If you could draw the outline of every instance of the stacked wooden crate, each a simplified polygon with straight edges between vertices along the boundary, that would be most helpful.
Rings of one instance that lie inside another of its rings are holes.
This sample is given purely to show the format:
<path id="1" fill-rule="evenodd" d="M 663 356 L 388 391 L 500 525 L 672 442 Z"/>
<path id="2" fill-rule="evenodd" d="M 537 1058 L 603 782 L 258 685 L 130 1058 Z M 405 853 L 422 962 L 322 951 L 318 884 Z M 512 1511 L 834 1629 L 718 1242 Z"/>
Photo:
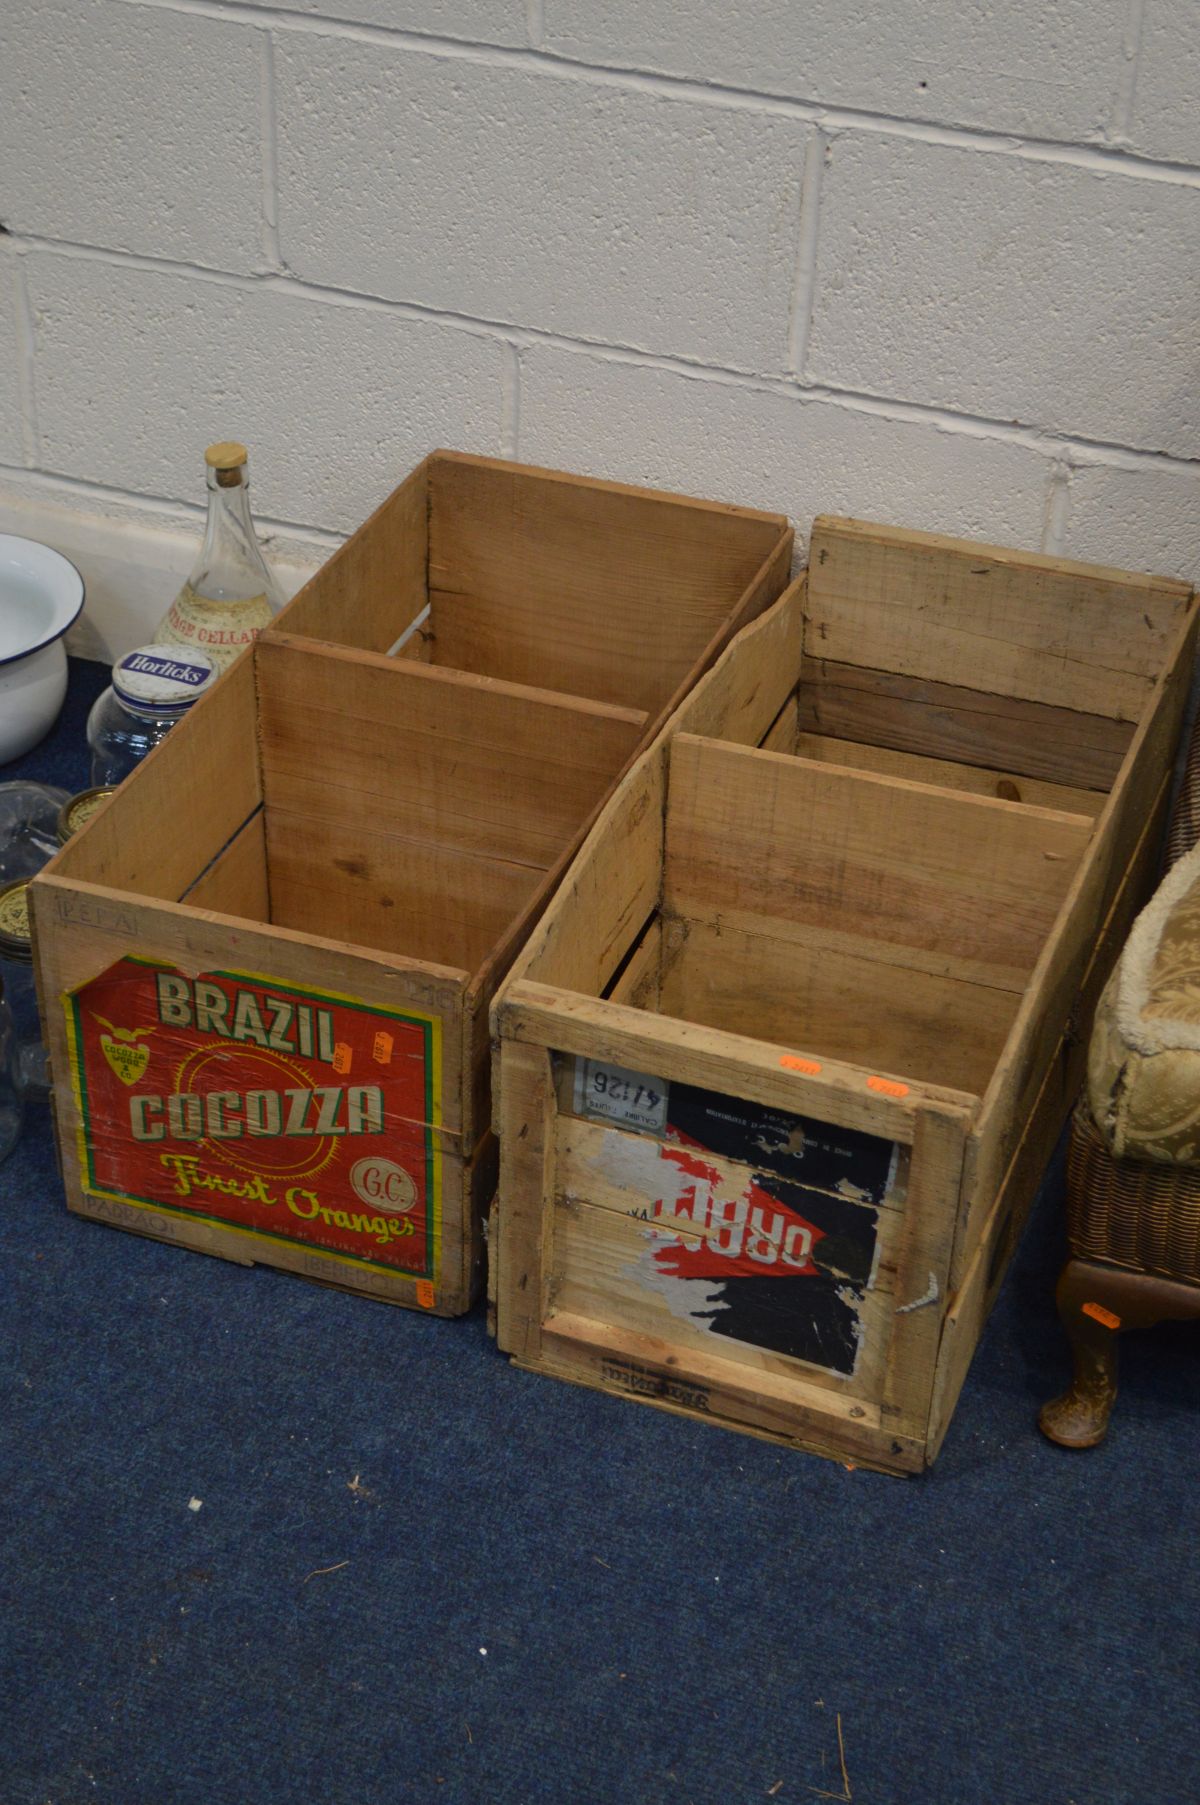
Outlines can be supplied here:
<path id="1" fill-rule="evenodd" d="M 789 576 L 792 532 L 782 517 L 441 452 L 428 458 L 317 575 L 253 648 L 33 885 L 41 995 L 56 1083 L 59 1139 L 68 1203 L 78 1212 L 246 1263 L 259 1261 L 448 1315 L 468 1308 L 481 1270 L 481 1214 L 495 1187 L 496 1149 L 490 1130 L 488 1009 L 494 993 L 612 784 L 735 632 L 776 598 Z"/>
<path id="2" fill-rule="evenodd" d="M 980 1332 L 1078 1079 L 1083 1039 L 1100 984 L 1151 879 L 1192 664 L 1197 608 L 1187 585 L 846 521 L 816 522 L 807 577 L 736 641 L 618 788 L 495 1003 L 501 1180 L 493 1240 L 499 1344 L 524 1365 L 889 1470 L 919 1469 L 936 1455 Z"/>

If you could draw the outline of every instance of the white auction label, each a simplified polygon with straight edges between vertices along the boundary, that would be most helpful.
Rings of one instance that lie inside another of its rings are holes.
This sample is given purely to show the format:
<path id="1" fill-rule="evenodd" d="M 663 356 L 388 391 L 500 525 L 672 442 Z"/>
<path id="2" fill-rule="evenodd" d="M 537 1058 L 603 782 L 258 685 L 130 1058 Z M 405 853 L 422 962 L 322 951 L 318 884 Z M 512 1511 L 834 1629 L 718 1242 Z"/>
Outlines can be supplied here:
<path id="1" fill-rule="evenodd" d="M 656 1077 L 610 1063 L 578 1058 L 575 1065 L 574 1105 L 577 1113 L 660 1134 L 666 1131 L 668 1085 Z"/>

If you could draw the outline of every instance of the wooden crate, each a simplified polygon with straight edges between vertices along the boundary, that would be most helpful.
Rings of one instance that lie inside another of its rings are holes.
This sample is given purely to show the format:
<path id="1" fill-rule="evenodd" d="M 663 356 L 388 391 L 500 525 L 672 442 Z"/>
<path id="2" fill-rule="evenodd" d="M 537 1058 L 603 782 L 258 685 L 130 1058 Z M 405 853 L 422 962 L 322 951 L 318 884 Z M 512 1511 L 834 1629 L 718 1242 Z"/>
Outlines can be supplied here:
<path id="1" fill-rule="evenodd" d="M 1151 882 L 1192 664 L 1197 608 L 1185 584 L 827 518 L 814 526 L 808 575 L 735 641 L 618 788 L 496 1000 L 501 1185 L 493 1219 L 495 1317 L 500 1346 L 528 1367 L 886 1471 L 919 1470 L 935 1458 L 991 1304 L 1079 1078 L 1085 1038 L 1100 985 Z"/>
<path id="2" fill-rule="evenodd" d="M 482 1214 L 495 1189 L 497 1151 L 490 1130 L 488 1008 L 494 991 L 615 778 L 733 632 L 777 597 L 790 572 L 791 532 L 784 518 L 452 454 L 427 458 L 35 883 L 34 914 L 42 999 L 56 1084 L 60 1149 L 69 1205 L 78 1212 L 245 1263 L 262 1262 L 451 1316 L 469 1307 L 481 1266 Z"/>

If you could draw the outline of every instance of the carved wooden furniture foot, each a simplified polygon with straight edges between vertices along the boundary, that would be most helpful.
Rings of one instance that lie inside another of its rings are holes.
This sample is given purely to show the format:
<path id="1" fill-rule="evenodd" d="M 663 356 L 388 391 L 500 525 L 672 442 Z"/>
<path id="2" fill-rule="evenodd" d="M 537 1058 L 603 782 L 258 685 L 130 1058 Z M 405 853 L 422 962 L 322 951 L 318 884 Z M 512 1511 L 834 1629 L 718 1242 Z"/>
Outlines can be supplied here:
<path id="1" fill-rule="evenodd" d="M 1200 1317 L 1200 1287 L 1073 1257 L 1064 1268 L 1057 1287 L 1058 1311 L 1071 1343 L 1075 1369 L 1072 1383 L 1065 1393 L 1043 1407 L 1038 1424 L 1049 1439 L 1066 1448 L 1089 1448 L 1104 1439 L 1117 1389 L 1117 1335 L 1121 1329 L 1149 1327 L 1162 1321 Z"/>

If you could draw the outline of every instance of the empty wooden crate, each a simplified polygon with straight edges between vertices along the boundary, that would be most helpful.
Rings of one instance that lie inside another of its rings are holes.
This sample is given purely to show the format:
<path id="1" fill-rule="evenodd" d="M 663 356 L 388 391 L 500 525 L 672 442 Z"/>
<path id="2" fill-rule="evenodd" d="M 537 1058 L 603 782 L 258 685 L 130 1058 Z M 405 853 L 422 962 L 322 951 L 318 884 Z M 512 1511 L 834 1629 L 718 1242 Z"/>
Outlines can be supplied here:
<path id="1" fill-rule="evenodd" d="M 935 1457 L 989 1308 L 1078 1079 L 1081 1048 L 1100 983 L 1151 878 L 1191 667 L 1197 612 L 1186 585 L 845 521 L 817 521 L 807 577 L 734 642 L 611 799 L 496 1001 L 501 1182 L 494 1222 L 496 1321 L 500 1346 L 531 1367 L 889 1471 L 917 1470 Z"/>
<path id="2" fill-rule="evenodd" d="M 490 1131 L 488 1006 L 590 818 L 656 724 L 738 627 L 775 599 L 788 576 L 791 532 L 783 518 L 449 454 L 434 454 L 328 563 L 214 692 L 199 704 L 34 885 L 35 927 L 68 1203 L 79 1212 L 244 1262 L 262 1262 L 449 1315 L 468 1307 L 481 1265 L 482 1213 L 495 1188 L 496 1150 Z"/>

